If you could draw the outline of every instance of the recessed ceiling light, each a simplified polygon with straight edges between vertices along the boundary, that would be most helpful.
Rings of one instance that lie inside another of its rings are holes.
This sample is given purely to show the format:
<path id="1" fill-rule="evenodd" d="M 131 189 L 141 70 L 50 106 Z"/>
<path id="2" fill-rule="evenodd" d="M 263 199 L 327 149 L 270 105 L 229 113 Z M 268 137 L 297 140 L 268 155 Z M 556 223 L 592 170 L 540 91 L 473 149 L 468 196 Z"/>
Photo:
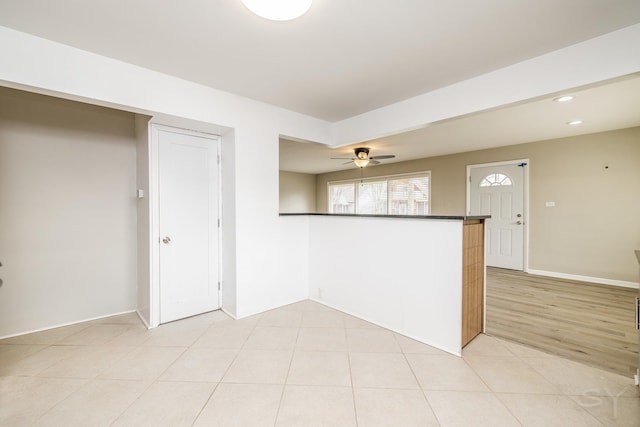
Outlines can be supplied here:
<path id="1" fill-rule="evenodd" d="M 582 124 L 584 122 L 581 120 L 573 120 L 566 123 L 567 125 L 574 126 Z"/>
<path id="2" fill-rule="evenodd" d="M 251 11 L 257 15 L 270 20 L 279 21 L 286 21 L 295 19 L 305 14 L 311 6 L 313 0 L 241 0 L 244 5 Z"/>
<path id="3" fill-rule="evenodd" d="M 570 101 L 574 99 L 574 96 L 572 95 L 566 95 L 558 97 L 557 97 L 553 99 L 554 101 L 559 102 L 561 103 Z"/>

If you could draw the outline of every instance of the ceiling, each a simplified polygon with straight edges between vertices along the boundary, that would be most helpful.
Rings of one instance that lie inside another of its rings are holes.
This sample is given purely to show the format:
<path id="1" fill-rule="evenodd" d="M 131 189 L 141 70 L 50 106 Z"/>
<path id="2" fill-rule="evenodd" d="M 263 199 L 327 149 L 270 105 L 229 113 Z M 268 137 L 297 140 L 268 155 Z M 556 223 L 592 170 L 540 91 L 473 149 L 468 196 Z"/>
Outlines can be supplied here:
<path id="1" fill-rule="evenodd" d="M 355 168 L 353 164 L 343 164 L 345 160 L 332 160 L 331 157 L 353 157 L 355 147 L 371 147 L 371 155 L 396 154 L 396 159 L 382 160 L 383 164 L 469 151 L 620 129 L 640 126 L 640 75 L 634 75 L 596 86 L 568 90 L 561 93 L 519 104 L 441 122 L 413 131 L 338 148 L 332 148 L 322 144 L 298 142 L 280 139 L 280 170 L 315 174 Z M 564 103 L 555 102 L 554 97 L 570 93 L 575 97 L 572 101 Z M 577 119 L 583 120 L 582 124 L 570 127 L 567 122 Z"/>
<path id="2" fill-rule="evenodd" d="M 401 0 L 316 0 L 308 14 L 290 22 L 271 22 L 253 15 L 237 0 L 192 0 L 170 1 L 146 0 L 0 0 L 0 25 L 274 105 L 329 121 L 338 121 L 607 33 L 640 22 L 640 0 Z"/>

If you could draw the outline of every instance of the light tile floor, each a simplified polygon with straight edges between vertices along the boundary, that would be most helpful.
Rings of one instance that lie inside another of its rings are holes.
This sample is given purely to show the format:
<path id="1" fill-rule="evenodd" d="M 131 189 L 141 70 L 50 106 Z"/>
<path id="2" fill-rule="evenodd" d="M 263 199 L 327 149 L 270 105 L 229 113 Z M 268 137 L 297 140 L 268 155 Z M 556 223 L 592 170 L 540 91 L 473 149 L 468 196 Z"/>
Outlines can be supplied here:
<path id="1" fill-rule="evenodd" d="M 237 321 L 218 311 L 145 330 L 134 313 L 13 338 L 0 341 L 0 425 L 5 426 L 333 426 L 563 426 L 640 426 L 640 397 L 632 380 L 482 334 L 466 348 L 461 359 L 309 300 Z"/>

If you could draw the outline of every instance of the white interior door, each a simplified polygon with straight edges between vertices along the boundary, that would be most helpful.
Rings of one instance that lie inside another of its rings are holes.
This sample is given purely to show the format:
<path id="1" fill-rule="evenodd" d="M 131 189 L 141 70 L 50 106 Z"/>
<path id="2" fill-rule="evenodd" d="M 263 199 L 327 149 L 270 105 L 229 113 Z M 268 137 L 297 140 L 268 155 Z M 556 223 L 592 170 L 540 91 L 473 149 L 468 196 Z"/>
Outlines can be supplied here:
<path id="1" fill-rule="evenodd" d="M 524 226 L 526 218 L 524 216 L 524 168 L 526 163 L 519 163 L 488 166 L 470 166 L 469 184 L 469 204 L 468 211 L 470 215 L 491 215 L 491 219 L 486 221 L 486 265 L 490 266 L 518 270 L 524 270 Z"/>
<path id="2" fill-rule="evenodd" d="M 218 140 L 175 131 L 158 130 L 158 143 L 159 245 L 159 274 L 160 324 L 217 309 L 220 305 L 218 286 L 218 221 L 219 217 L 218 170 L 217 162 Z"/>

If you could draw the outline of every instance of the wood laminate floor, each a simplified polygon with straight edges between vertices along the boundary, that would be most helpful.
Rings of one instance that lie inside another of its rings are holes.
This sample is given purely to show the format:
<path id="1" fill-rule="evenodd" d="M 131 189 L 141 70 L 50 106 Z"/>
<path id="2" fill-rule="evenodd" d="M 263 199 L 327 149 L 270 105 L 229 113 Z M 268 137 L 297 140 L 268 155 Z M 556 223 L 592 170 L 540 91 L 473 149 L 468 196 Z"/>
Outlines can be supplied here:
<path id="1" fill-rule="evenodd" d="M 487 334 L 513 341 L 573 360 L 628 376 L 633 376 L 638 366 L 638 332 L 634 326 L 634 298 L 638 293 L 637 289 L 587 283 L 532 275 L 521 272 L 494 268 L 487 268 L 487 310 L 486 330 Z"/>

